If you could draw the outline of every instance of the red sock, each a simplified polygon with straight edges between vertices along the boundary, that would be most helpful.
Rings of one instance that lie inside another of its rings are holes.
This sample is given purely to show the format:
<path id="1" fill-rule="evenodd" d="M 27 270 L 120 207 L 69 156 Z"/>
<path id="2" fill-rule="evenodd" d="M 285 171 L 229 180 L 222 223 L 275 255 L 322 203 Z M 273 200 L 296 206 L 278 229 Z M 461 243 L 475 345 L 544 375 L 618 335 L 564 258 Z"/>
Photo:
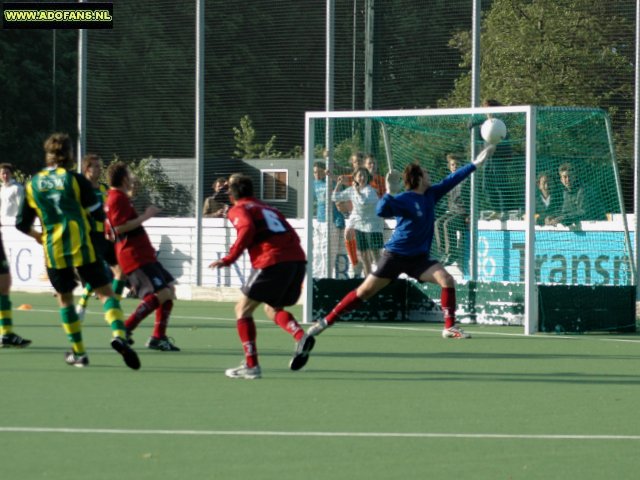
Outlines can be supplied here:
<path id="1" fill-rule="evenodd" d="M 356 290 L 353 290 L 346 295 L 326 317 L 325 319 L 328 325 L 332 325 L 340 316 L 349 312 L 357 308 L 361 305 L 363 301 L 356 295 Z"/>
<path id="2" fill-rule="evenodd" d="M 455 316 L 456 306 L 456 302 L 455 287 L 448 287 L 442 288 L 441 295 L 441 306 L 444 316 L 445 328 L 449 328 L 455 325 L 456 321 Z"/>
<path id="3" fill-rule="evenodd" d="M 242 342 L 247 367 L 252 368 L 258 365 L 258 356 L 256 346 L 256 336 L 257 336 L 255 324 L 252 317 L 245 317 L 237 320 L 237 328 L 241 342 Z"/>
<path id="4" fill-rule="evenodd" d="M 173 307 L 173 300 L 167 300 L 161 305 L 156 309 L 154 326 L 153 337 L 160 339 L 166 337 L 166 331 L 169 319 L 169 317 Z"/>
<path id="5" fill-rule="evenodd" d="M 275 316 L 274 321 L 278 326 L 293 336 L 296 341 L 300 340 L 300 339 L 304 334 L 303 330 L 293 316 L 293 315 L 286 311 L 282 310 L 277 311 Z"/>
<path id="6" fill-rule="evenodd" d="M 159 302 L 157 296 L 154 294 L 147 294 L 140 303 L 134 312 L 128 318 L 125 323 L 125 327 L 129 330 L 134 330 L 144 318 L 145 318 L 154 310 L 159 306 Z"/>

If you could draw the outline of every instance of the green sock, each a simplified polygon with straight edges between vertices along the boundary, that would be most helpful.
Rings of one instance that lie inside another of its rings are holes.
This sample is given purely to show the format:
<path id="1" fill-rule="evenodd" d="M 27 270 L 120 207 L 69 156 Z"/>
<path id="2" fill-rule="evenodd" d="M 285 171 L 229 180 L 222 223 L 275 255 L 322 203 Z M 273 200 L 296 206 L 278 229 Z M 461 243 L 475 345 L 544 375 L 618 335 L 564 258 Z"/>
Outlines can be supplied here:
<path id="1" fill-rule="evenodd" d="M 12 332 L 12 305 L 10 299 L 8 295 L 0 295 L 0 335 L 6 335 Z"/>
<path id="2" fill-rule="evenodd" d="M 72 345 L 72 349 L 76 355 L 81 355 L 85 354 L 85 350 L 82 338 L 82 328 L 81 323 L 78 318 L 77 314 L 73 305 L 61 308 L 60 313 L 62 322 L 62 326 L 68 338 Z"/>

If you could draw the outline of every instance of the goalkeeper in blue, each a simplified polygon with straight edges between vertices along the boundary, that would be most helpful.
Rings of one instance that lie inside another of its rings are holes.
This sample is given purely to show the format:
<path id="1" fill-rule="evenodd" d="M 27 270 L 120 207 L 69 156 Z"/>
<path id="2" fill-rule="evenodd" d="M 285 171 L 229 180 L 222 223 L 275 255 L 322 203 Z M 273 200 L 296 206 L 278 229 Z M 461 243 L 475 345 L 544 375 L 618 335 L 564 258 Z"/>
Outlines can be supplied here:
<path id="1" fill-rule="evenodd" d="M 437 202 L 456 186 L 468 177 L 490 157 L 495 150 L 495 145 L 490 145 L 481 152 L 473 162 L 460 168 L 446 177 L 441 182 L 432 185 L 428 171 L 416 163 L 406 165 L 401 178 L 407 191 L 397 194 L 400 189 L 399 173 L 391 171 L 386 178 L 386 193 L 379 201 L 376 208 L 377 215 L 384 218 L 396 218 L 397 225 L 390 239 L 384 246 L 383 254 L 376 270 L 368 275 L 358 288 L 348 293 L 333 309 L 326 317 L 313 323 L 306 334 L 316 336 L 329 327 L 343 315 L 359 307 L 403 273 L 421 282 L 429 282 L 441 286 L 441 302 L 445 324 L 442 334 L 443 338 L 465 339 L 471 336 L 456 325 L 455 314 L 455 281 L 438 260 L 430 258 L 429 253 L 434 235 L 435 209 Z"/>

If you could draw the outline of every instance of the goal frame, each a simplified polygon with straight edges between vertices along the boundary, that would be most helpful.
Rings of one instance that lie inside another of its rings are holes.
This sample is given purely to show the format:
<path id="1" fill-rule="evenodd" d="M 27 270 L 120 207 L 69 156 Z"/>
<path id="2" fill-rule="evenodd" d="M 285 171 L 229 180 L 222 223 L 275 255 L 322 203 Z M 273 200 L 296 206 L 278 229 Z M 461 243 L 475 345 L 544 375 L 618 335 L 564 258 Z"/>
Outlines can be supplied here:
<path id="1" fill-rule="evenodd" d="M 312 265 L 313 247 L 312 243 L 313 195 L 313 172 L 315 127 L 314 121 L 319 119 L 326 120 L 326 130 L 327 148 L 331 149 L 333 136 L 331 120 L 336 119 L 388 117 L 407 117 L 455 115 L 478 115 L 515 113 L 524 115 L 526 124 L 525 129 L 526 146 L 525 151 L 526 170 L 525 187 L 524 312 L 524 335 L 531 335 L 538 332 L 539 324 L 538 301 L 538 287 L 535 275 L 535 207 L 536 185 L 536 131 L 537 107 L 532 105 L 520 106 L 435 109 L 349 111 L 327 111 L 305 112 L 305 159 L 304 206 L 306 251 L 308 255 L 307 272 L 307 284 L 303 306 L 303 322 L 308 323 L 313 321 L 313 286 Z M 470 253 L 471 257 L 471 280 L 477 279 L 477 261 L 476 257 L 477 243 L 477 203 L 472 194 L 471 203 Z M 607 116 L 607 131 L 616 178 L 617 193 L 621 202 L 622 192 L 615 157 L 610 123 Z M 634 285 L 637 266 L 637 254 L 630 263 Z M 470 135 L 471 155 L 475 157 L 474 146 L 474 135 L 478 134 L 472 131 Z M 630 242 L 628 228 L 623 210 L 626 234 L 626 242 Z M 580 107 L 560 107 L 564 109 L 579 110 L 594 110 Z M 471 178 L 471 191 L 475 192 L 475 174 Z M 329 159 L 333 155 L 329 150 Z"/>

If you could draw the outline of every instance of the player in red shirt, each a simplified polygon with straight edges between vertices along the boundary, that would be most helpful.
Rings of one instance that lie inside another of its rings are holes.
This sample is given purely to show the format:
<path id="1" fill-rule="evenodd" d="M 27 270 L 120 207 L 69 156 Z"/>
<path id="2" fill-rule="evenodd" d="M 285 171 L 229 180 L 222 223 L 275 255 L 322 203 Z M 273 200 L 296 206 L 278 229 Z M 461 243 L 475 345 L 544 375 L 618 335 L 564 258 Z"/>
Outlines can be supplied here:
<path id="1" fill-rule="evenodd" d="M 129 343 L 134 344 L 131 335 L 134 329 L 155 309 L 156 315 L 153 333 L 146 344 L 147 348 L 162 351 L 180 351 L 166 336 L 166 331 L 175 298 L 174 278 L 157 260 L 156 251 L 142 225 L 147 220 L 161 211 L 155 206 L 149 206 L 142 215 L 138 215 L 132 204 L 129 193 L 133 184 L 130 172 L 126 164 L 122 162 L 113 162 L 107 170 L 107 177 L 110 188 L 108 192 L 105 208 L 109 227 L 115 239 L 115 248 L 117 260 L 123 271 L 127 276 L 132 289 L 142 301 L 125 322 Z"/>
<path id="2" fill-rule="evenodd" d="M 234 205 L 228 212 L 227 217 L 237 230 L 237 238 L 228 255 L 210 264 L 210 268 L 228 267 L 238 259 L 244 250 L 248 250 L 253 269 L 251 276 L 241 289 L 243 295 L 235 307 L 238 333 L 243 345 L 245 360 L 239 367 L 226 369 L 225 376 L 232 378 L 256 379 L 262 377 L 256 346 L 256 329 L 252 314 L 260 304 L 264 303 L 267 316 L 283 329 L 293 336 L 297 343 L 295 352 L 290 364 L 290 370 L 300 370 L 305 364 L 316 340 L 311 336 L 306 335 L 294 317 L 283 308 L 295 304 L 300 296 L 306 269 L 306 258 L 297 234 L 278 210 L 259 201 L 253 195 L 253 183 L 249 177 L 235 173 L 230 179 L 229 192 Z"/>

